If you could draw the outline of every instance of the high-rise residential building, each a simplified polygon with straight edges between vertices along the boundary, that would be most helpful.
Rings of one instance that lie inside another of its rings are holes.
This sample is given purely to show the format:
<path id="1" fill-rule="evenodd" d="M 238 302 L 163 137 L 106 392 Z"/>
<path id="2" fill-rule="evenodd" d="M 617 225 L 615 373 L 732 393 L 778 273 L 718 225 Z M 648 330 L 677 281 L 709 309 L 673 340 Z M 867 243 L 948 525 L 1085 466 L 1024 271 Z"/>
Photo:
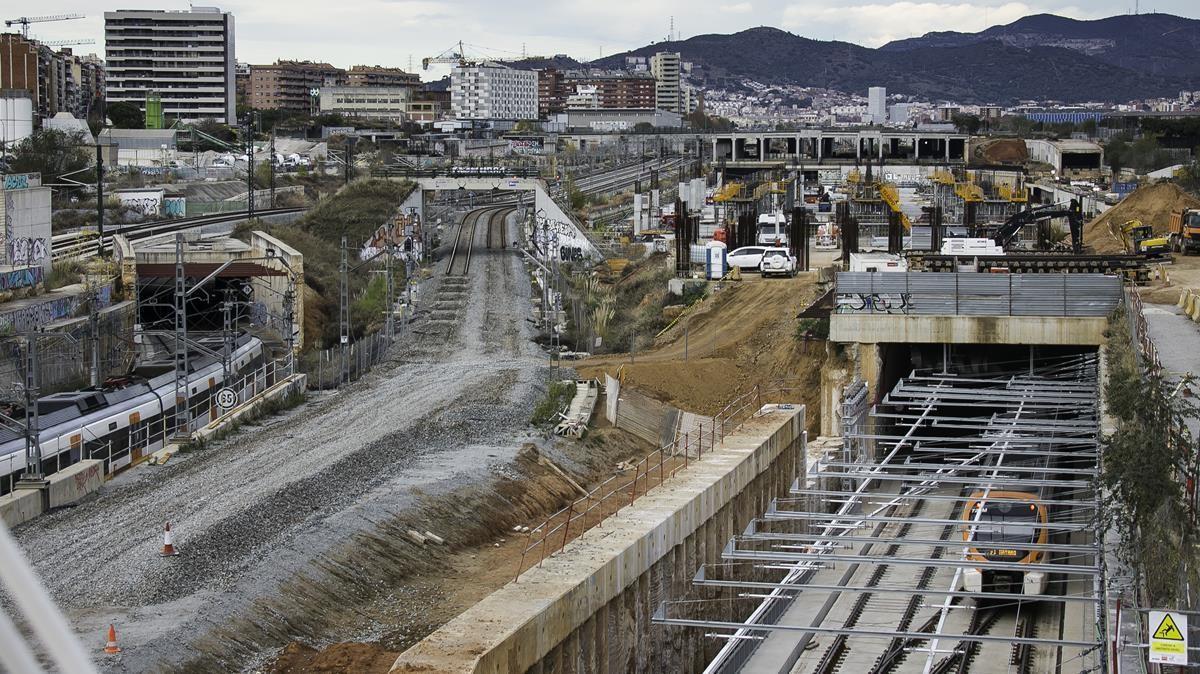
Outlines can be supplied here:
<path id="1" fill-rule="evenodd" d="M 251 65 L 246 101 L 249 107 L 261 110 L 283 110 L 307 114 L 316 113 L 318 106 L 312 92 L 327 87 L 343 86 L 346 82 L 346 71 L 326 63 L 318 63 L 307 61 L 280 60 L 271 65 Z"/>
<path id="2" fill-rule="evenodd" d="M 105 13 L 105 45 L 108 62 L 108 103 L 129 102 L 144 110 L 148 92 L 155 92 L 161 97 L 164 114 L 168 120 L 193 121 L 209 117 L 224 123 L 236 123 L 236 98 L 234 36 L 234 16 L 217 8 L 196 6 L 187 11 L 143 10 L 121 10 Z"/>
<path id="3" fill-rule="evenodd" d="M 868 103 L 866 117 L 866 121 L 872 124 L 884 124 L 887 120 L 887 96 L 885 87 L 870 87 L 868 91 Z"/>
<path id="4" fill-rule="evenodd" d="M 656 83 L 656 101 L 655 105 L 657 109 L 680 113 L 687 112 L 682 109 L 681 90 L 681 61 L 679 52 L 659 52 L 650 58 L 650 71 Z"/>
<path id="5" fill-rule="evenodd" d="M 83 57 L 77 56 L 69 49 L 55 50 L 37 41 L 15 33 L 0 34 L 0 89 L 20 90 L 28 92 L 32 105 L 36 125 L 62 112 L 85 120 L 93 110 L 102 105 L 105 93 L 105 75 L 104 62 L 94 55 Z"/>
<path id="6" fill-rule="evenodd" d="M 461 120 L 532 120 L 538 118 L 538 76 L 536 71 L 515 69 L 493 63 L 456 66 L 451 70 L 451 109 L 455 118 Z"/>
<path id="7" fill-rule="evenodd" d="M 538 95 L 539 117 L 544 118 L 550 114 L 561 112 L 565 103 L 565 99 L 568 94 L 565 84 L 563 71 L 553 68 L 545 68 L 537 71 L 538 77 Z"/>
<path id="8" fill-rule="evenodd" d="M 346 84 L 353 86 L 399 87 L 406 86 L 419 87 L 421 83 L 419 74 L 410 73 L 398 68 L 383 67 L 378 65 L 372 66 L 354 65 L 346 73 Z"/>

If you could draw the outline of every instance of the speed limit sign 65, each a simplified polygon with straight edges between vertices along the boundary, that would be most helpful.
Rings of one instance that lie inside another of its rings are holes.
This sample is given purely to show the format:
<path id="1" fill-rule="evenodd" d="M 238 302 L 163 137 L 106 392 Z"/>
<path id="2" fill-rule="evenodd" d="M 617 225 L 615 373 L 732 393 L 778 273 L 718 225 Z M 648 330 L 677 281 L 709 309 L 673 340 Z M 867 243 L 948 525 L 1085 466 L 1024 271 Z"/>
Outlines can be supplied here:
<path id="1" fill-rule="evenodd" d="M 226 410 L 230 409 L 237 404 L 237 394 L 230 388 L 222 388 L 216 392 L 216 404 L 223 409 Z"/>

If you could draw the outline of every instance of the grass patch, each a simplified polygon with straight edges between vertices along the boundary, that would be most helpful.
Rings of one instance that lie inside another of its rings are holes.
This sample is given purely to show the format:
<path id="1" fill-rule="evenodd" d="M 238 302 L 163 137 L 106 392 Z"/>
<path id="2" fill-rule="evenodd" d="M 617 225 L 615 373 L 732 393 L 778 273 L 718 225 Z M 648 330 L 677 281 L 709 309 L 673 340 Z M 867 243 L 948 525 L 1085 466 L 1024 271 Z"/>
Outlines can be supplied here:
<path id="1" fill-rule="evenodd" d="M 536 426 L 546 426 L 556 423 L 559 418 L 559 413 L 565 410 L 570 403 L 576 388 L 574 382 L 566 381 L 556 381 L 551 383 L 543 400 L 538 403 L 533 412 L 530 423 Z"/>
<path id="2" fill-rule="evenodd" d="M 193 437 L 180 447 L 179 453 L 188 453 L 205 449 L 211 444 L 216 443 L 233 435 L 244 427 L 256 425 L 263 420 L 295 407 L 304 402 L 307 396 L 305 391 L 298 390 L 282 398 L 274 398 L 260 403 L 251 411 L 228 424 L 207 438 L 199 438 Z"/>

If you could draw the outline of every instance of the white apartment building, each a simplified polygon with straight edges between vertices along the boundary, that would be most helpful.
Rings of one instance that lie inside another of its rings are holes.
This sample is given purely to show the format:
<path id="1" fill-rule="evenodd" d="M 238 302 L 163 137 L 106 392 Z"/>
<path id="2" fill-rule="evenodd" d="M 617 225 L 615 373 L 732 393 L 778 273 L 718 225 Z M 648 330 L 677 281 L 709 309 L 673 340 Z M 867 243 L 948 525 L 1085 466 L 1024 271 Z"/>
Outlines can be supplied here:
<path id="1" fill-rule="evenodd" d="M 887 96 L 885 87 L 870 87 L 868 90 L 868 97 L 867 114 L 864 121 L 873 124 L 884 124 L 887 120 Z"/>
<path id="2" fill-rule="evenodd" d="M 538 116 L 538 75 L 536 71 L 512 69 L 492 62 L 474 65 L 454 67 L 451 72 L 451 112 L 455 119 L 464 120 L 536 120 Z"/>
<path id="3" fill-rule="evenodd" d="M 138 10 L 121 10 L 105 13 L 105 45 L 107 64 L 107 103 L 131 102 L 144 110 L 148 92 L 156 92 L 161 98 L 166 120 L 182 119 L 188 122 L 209 117 L 225 123 L 236 123 L 234 29 L 234 16 L 217 8 L 197 6 L 188 11 Z"/>
<path id="4" fill-rule="evenodd" d="M 656 109 L 679 113 L 687 113 L 682 109 L 681 82 L 681 69 L 680 54 L 676 52 L 659 52 L 650 58 L 650 71 L 656 82 Z"/>

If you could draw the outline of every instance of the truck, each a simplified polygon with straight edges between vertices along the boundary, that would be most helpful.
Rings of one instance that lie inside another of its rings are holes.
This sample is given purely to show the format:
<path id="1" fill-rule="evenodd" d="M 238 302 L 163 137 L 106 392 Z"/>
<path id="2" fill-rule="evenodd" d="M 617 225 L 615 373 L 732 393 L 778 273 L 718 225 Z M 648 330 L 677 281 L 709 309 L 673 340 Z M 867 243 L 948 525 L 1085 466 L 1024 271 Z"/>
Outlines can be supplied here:
<path id="1" fill-rule="evenodd" d="M 1200 208 L 1190 208 L 1173 212 L 1170 217 L 1168 229 L 1168 236 L 1171 250 L 1187 255 L 1189 252 L 1200 251 Z"/>
<path id="2" fill-rule="evenodd" d="M 788 246 L 788 225 L 786 216 L 782 211 L 768 214 L 761 214 L 758 219 L 757 244 L 770 246 Z"/>

